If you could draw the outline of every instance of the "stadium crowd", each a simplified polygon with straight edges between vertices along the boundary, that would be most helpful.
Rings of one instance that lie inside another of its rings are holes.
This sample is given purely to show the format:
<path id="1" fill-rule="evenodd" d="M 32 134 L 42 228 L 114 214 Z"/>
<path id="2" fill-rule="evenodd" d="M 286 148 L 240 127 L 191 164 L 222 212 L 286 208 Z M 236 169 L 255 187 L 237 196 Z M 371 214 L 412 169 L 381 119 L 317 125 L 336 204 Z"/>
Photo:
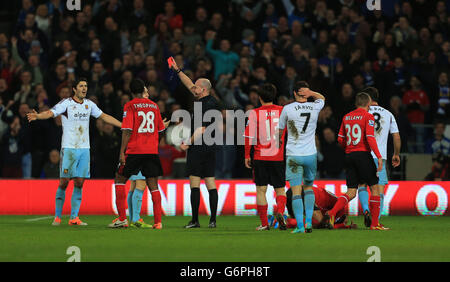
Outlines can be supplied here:
<path id="1" fill-rule="evenodd" d="M 165 62 L 170 55 L 192 80 L 202 77 L 210 79 L 213 85 L 212 94 L 224 109 L 247 110 L 260 106 L 255 88 L 266 82 L 274 83 L 278 90 L 277 104 L 284 105 L 293 100 L 292 89 L 296 80 L 306 80 L 314 90 L 326 96 L 326 105 L 320 114 L 317 132 L 320 178 L 343 178 L 343 165 L 335 160 L 343 158 L 344 152 L 338 144 L 336 136 L 342 117 L 354 108 L 354 95 L 368 85 L 378 88 L 382 96 L 380 103 L 395 115 L 402 139 L 402 152 L 439 154 L 447 170 L 450 142 L 444 135 L 445 126 L 449 123 L 450 101 L 449 71 L 450 67 L 450 0 L 382 0 L 382 11 L 367 11 L 365 1 L 351 0 L 262 0 L 167 1 L 159 0 L 82 0 L 82 11 L 69 11 L 63 0 L 23 0 L 18 2 L 17 19 L 11 30 L 0 31 L 0 146 L 1 178 L 57 178 L 62 129 L 60 117 L 28 123 L 26 113 L 33 109 L 39 112 L 47 110 L 63 99 L 71 96 L 71 87 L 76 77 L 86 77 L 89 81 L 88 97 L 105 112 L 121 120 L 123 105 L 132 99 L 129 87 L 132 78 L 141 78 L 148 86 L 150 98 L 158 103 L 163 117 L 169 118 L 176 109 L 192 109 L 193 97 Z M 108 124 L 91 119 L 91 174 L 93 178 L 113 178 L 118 159 L 121 133 Z M 251 173 L 243 164 L 244 146 L 219 146 L 216 178 L 235 178 L 250 177 Z M 165 176 L 171 176 L 174 159 L 185 157 L 166 137 L 160 140 L 160 153 Z M 424 124 L 434 124 L 435 130 L 425 130 Z"/>

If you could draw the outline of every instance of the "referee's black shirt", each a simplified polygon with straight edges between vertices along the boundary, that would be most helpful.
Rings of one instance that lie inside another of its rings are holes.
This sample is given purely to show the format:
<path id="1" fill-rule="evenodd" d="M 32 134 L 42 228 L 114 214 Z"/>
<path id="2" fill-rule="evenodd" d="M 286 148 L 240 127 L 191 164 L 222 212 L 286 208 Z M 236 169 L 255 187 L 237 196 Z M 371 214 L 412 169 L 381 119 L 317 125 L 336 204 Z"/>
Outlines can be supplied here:
<path id="1" fill-rule="evenodd" d="M 202 103 L 202 126 L 207 127 L 215 122 L 214 117 L 211 122 L 203 122 L 203 118 L 208 110 L 214 110 L 221 111 L 216 99 L 210 95 L 208 95 L 194 102 L 195 103 Z M 210 145 L 206 145 L 204 142 L 202 136 L 202 145 L 195 145 L 195 142 L 189 147 L 188 152 L 211 152 L 216 150 L 216 144 Z M 196 128 L 194 128 L 194 119 L 195 121 L 194 113 L 191 113 L 191 136 L 192 136 Z M 215 136 L 215 132 L 213 132 L 212 135 L 213 139 Z"/>

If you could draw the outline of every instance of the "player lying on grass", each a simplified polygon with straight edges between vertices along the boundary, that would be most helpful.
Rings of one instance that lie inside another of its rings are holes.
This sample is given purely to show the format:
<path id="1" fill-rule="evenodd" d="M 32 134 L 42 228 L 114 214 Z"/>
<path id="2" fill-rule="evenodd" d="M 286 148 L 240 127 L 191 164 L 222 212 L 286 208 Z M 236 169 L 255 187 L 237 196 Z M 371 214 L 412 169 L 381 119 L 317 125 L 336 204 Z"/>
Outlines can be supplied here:
<path id="1" fill-rule="evenodd" d="M 333 207 L 337 200 L 337 196 L 320 187 L 313 187 L 313 191 L 315 196 L 315 205 L 313 214 L 312 219 L 312 227 L 316 229 L 321 229 L 325 228 L 332 229 L 333 227 L 329 225 L 327 217 L 325 215 L 327 211 Z M 335 219 L 334 229 L 356 229 L 357 225 L 352 222 L 348 225 L 347 215 L 345 207 L 338 212 Z M 286 193 L 287 197 L 287 208 L 289 216 L 286 220 L 287 224 L 287 228 L 296 228 L 297 224 L 294 213 L 292 207 L 292 192 L 290 188 Z M 275 228 L 277 227 L 277 222 L 275 218 L 271 216 L 270 224 Z"/>

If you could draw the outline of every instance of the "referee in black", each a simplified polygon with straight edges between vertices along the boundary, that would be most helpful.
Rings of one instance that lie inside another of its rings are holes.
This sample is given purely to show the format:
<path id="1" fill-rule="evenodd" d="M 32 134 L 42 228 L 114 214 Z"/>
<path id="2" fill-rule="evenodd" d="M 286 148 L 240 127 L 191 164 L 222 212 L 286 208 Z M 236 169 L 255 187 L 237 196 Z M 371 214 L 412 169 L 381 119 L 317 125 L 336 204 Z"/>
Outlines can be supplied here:
<path id="1" fill-rule="evenodd" d="M 182 150 L 187 150 L 187 174 L 189 178 L 191 190 L 191 194 L 190 198 L 192 210 L 192 220 L 183 228 L 199 228 L 200 225 L 198 217 L 200 201 L 200 184 L 201 178 L 204 178 L 209 194 L 209 202 L 211 214 L 208 228 L 216 228 L 216 218 L 218 202 L 218 193 L 216 188 L 215 179 L 216 145 L 205 145 L 202 136 L 205 130 L 212 122 L 203 122 L 203 116 L 209 110 L 219 110 L 219 106 L 215 98 L 210 95 L 210 91 L 212 87 L 211 83 L 208 79 L 200 78 L 194 84 L 191 79 L 180 70 L 174 60 L 169 67 L 175 71 L 182 82 L 190 91 L 194 96 L 196 100 L 194 103 L 201 103 L 202 109 L 202 123 L 201 127 L 194 128 L 195 113 L 191 120 L 191 139 L 190 146 L 183 144 L 180 146 Z M 201 145 L 194 145 L 199 142 L 200 138 Z"/>

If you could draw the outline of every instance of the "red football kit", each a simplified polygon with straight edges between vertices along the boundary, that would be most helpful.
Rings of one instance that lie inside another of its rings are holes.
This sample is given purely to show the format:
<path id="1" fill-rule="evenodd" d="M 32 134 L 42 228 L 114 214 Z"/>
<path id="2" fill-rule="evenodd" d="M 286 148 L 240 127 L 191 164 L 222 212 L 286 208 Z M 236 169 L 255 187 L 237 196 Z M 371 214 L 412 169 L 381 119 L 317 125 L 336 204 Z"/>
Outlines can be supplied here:
<path id="1" fill-rule="evenodd" d="M 284 133 L 283 131 L 282 142 L 278 148 L 277 143 L 279 127 L 278 128 L 279 118 L 283 107 L 276 105 L 265 105 L 267 106 L 262 106 L 253 110 L 248 119 L 247 125 L 245 129 L 245 158 L 250 159 L 250 149 L 253 144 L 254 148 L 254 160 L 273 161 L 283 161 L 284 157 Z"/>
<path id="2" fill-rule="evenodd" d="M 251 147 L 254 146 L 254 152 L 253 159 L 256 161 L 261 161 L 282 162 L 284 159 L 284 143 L 285 129 L 281 139 L 281 143 L 278 147 L 279 133 L 279 118 L 283 108 L 282 106 L 275 105 L 265 105 L 255 109 L 250 113 L 245 130 L 245 158 L 250 159 L 250 155 Z M 263 227 L 268 225 L 267 211 L 268 204 L 264 205 L 257 205 L 257 210 Z M 277 209 L 273 212 L 283 214 L 285 209 L 286 201 L 286 196 L 280 195 L 276 197 Z M 255 175 L 256 168 L 254 168 L 253 172 Z M 254 176 L 254 178 L 259 176 Z"/>
<path id="3" fill-rule="evenodd" d="M 338 137 L 338 142 L 345 150 L 347 157 L 351 158 L 351 153 L 358 152 L 368 152 L 373 151 L 378 159 L 382 158 L 378 148 L 374 134 L 374 127 L 375 123 L 374 116 L 361 107 L 344 116 L 341 125 Z M 380 196 L 371 195 L 369 201 L 369 207 L 372 218 L 371 228 L 378 228 L 378 217 L 380 210 Z M 349 195 L 345 194 L 338 198 L 338 200 L 333 208 L 327 213 L 331 216 L 335 216 L 340 209 L 350 201 Z M 353 185 L 356 177 L 355 173 L 359 173 L 361 178 L 361 169 L 359 172 L 355 172 L 355 165 L 358 167 L 359 163 L 351 165 L 347 172 L 347 185 Z M 368 185 L 373 185 L 370 183 L 364 183 Z M 365 178 L 366 182 L 369 178 Z M 375 182 L 379 182 L 377 178 Z"/>
<path id="4" fill-rule="evenodd" d="M 126 104 L 124 107 L 122 126 L 122 130 L 126 129 L 133 130 L 126 150 L 126 154 L 158 154 L 159 136 L 159 132 L 165 129 L 159 109 L 156 103 L 155 103 L 149 99 L 143 98 L 135 98 Z"/>
<path id="5" fill-rule="evenodd" d="M 375 123 L 374 116 L 361 107 L 344 116 L 341 125 L 338 137 L 339 144 L 345 149 L 345 153 L 348 154 L 352 152 L 363 151 L 369 152 L 373 151 L 378 158 L 382 158 L 378 148 L 374 134 L 374 127 Z"/>
<path id="6" fill-rule="evenodd" d="M 159 132 L 164 130 L 165 127 L 161 117 L 160 111 L 156 103 L 147 98 L 135 98 L 124 105 L 124 110 L 122 124 L 122 130 L 133 130 L 127 146 L 126 155 L 142 154 L 143 155 L 158 155 L 159 136 Z M 126 220 L 126 206 L 125 183 L 121 183 L 119 184 L 115 184 L 116 204 L 119 216 L 119 220 L 123 221 Z M 161 198 L 160 193 L 157 189 L 151 192 L 155 218 L 155 224 L 161 224 Z"/>

